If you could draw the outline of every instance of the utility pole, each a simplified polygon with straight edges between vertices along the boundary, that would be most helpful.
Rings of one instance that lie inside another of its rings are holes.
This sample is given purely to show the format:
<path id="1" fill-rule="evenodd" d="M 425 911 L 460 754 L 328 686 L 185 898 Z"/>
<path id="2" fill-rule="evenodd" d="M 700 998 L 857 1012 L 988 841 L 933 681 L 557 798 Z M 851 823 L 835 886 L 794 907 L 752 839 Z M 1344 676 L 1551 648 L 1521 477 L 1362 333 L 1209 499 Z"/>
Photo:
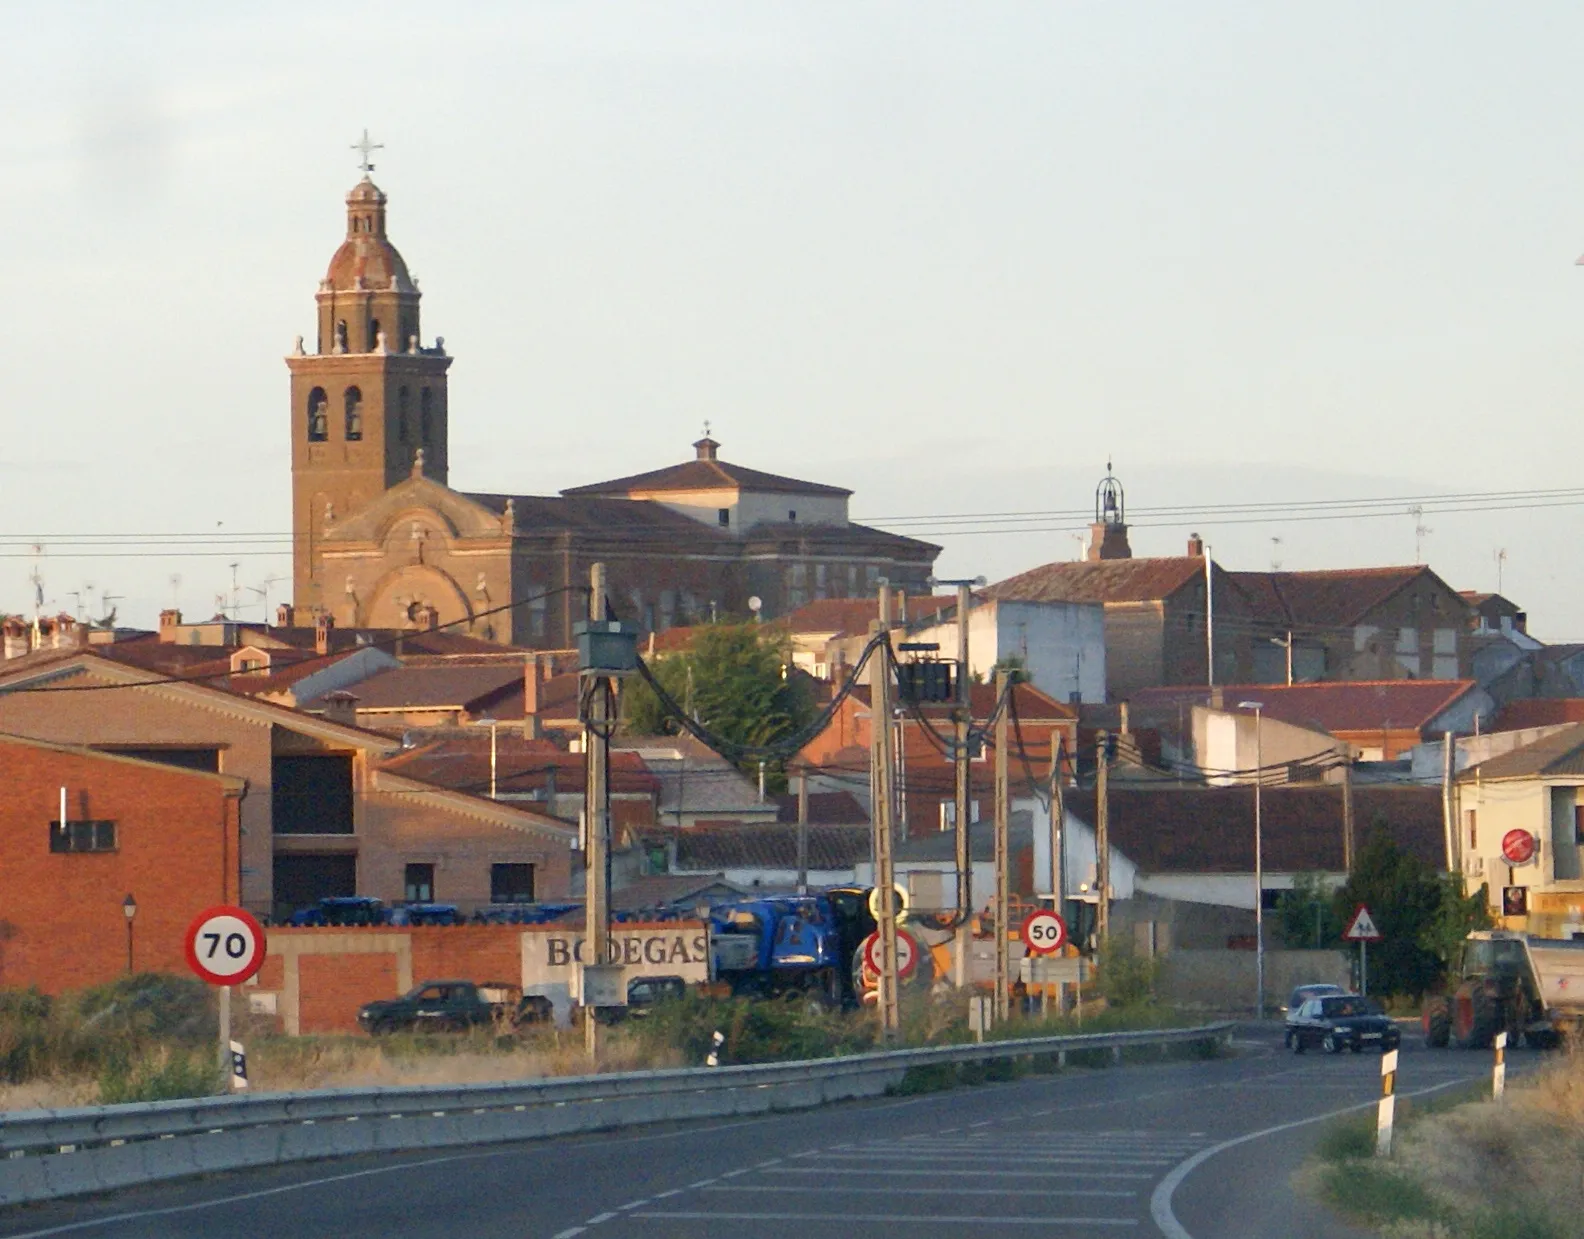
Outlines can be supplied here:
<path id="1" fill-rule="evenodd" d="M 1344 870 L 1351 875 L 1355 856 L 1355 833 L 1352 776 L 1352 756 L 1350 746 L 1344 745 L 1342 771 L 1343 843 Z"/>
<path id="2" fill-rule="evenodd" d="M 1109 936 L 1110 894 L 1108 773 L 1109 763 L 1109 737 L 1107 732 L 1101 730 L 1097 735 L 1096 821 L 1095 826 L 1096 861 L 1096 943 L 1104 946 Z"/>
<path id="3" fill-rule="evenodd" d="M 1246 701 L 1239 703 L 1239 709 L 1253 709 L 1256 732 L 1256 759 L 1254 809 L 1254 906 L 1256 937 L 1256 1019 L 1263 1019 L 1265 1003 L 1263 915 L 1262 785 L 1264 780 L 1262 750 L 1262 702 Z"/>
<path id="4" fill-rule="evenodd" d="M 1010 672 L 1004 669 L 997 672 L 996 681 L 996 707 L 998 714 L 995 733 L 994 820 L 994 850 L 995 888 L 993 916 L 995 937 L 995 982 L 994 997 L 996 1020 L 1005 1021 L 1010 1015 L 1009 960 L 1008 924 L 1010 913 L 1009 880 L 1009 811 L 1008 776 L 1009 706 L 1005 700 L 1010 684 Z"/>
<path id="5" fill-rule="evenodd" d="M 956 931 L 956 983 L 960 989 L 969 983 L 973 907 L 972 886 L 972 857 L 970 843 L 971 816 L 971 771 L 969 745 L 972 709 L 969 670 L 969 612 L 971 605 L 971 585 L 964 580 L 957 583 L 958 682 L 956 686 L 957 704 L 955 723 L 954 767 L 955 779 L 955 846 L 957 873 L 957 915 L 961 919 Z"/>
<path id="6" fill-rule="evenodd" d="M 1206 612 L 1207 685 L 1213 689 L 1215 683 L 1213 619 L 1213 559 L 1211 549 L 1207 544 L 1204 548 L 1205 570 Z"/>
<path id="7" fill-rule="evenodd" d="M 1458 835 L 1454 804 L 1454 743 L 1452 731 L 1444 731 L 1442 789 L 1445 860 L 1448 874 L 1458 882 L 1460 891 L 1462 882 L 1459 858 Z"/>
<path id="8" fill-rule="evenodd" d="M 1059 731 L 1053 731 L 1051 745 L 1050 787 L 1050 818 L 1051 884 L 1054 913 L 1065 918 L 1065 868 L 1064 797 L 1062 775 L 1063 740 Z"/>
<path id="9" fill-rule="evenodd" d="M 808 855 L 809 801 L 808 778 L 805 772 L 797 776 L 798 783 L 797 826 L 797 894 L 806 895 L 808 891 Z"/>
<path id="10" fill-rule="evenodd" d="M 900 1023 L 899 1008 L 892 823 L 894 786 L 890 692 L 892 670 L 889 641 L 891 622 L 891 590 L 888 582 L 882 582 L 879 588 L 877 631 L 883 639 L 875 650 L 871 684 L 872 782 L 874 791 L 872 819 L 877 921 L 881 960 L 878 1001 L 882 1039 L 889 1041 L 896 1037 Z"/>
<path id="11" fill-rule="evenodd" d="M 606 861 L 609 843 L 607 814 L 606 777 L 609 720 L 607 706 L 608 679 L 597 672 L 586 672 L 583 677 L 584 698 L 589 702 L 584 734 L 586 767 L 585 792 L 586 851 L 585 856 L 585 963 L 602 966 L 608 961 L 608 877 Z M 592 564 L 589 617 L 594 623 L 603 619 L 606 590 L 604 564 Z M 585 991 L 583 1008 L 587 1052 L 591 1060 L 598 1061 L 600 1026 Z"/>

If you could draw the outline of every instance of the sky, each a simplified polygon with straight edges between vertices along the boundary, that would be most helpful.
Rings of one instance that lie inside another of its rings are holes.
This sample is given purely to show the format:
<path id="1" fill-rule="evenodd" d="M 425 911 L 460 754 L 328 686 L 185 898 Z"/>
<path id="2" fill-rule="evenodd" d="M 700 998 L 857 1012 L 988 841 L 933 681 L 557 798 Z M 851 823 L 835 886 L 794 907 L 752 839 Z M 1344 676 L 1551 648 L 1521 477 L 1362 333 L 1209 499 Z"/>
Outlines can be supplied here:
<path id="1" fill-rule="evenodd" d="M 852 514 L 940 542 L 939 574 L 999 577 L 1075 554 L 1107 459 L 1127 489 L 1135 554 L 1177 554 L 1197 530 L 1227 567 L 1304 569 L 1428 562 L 1457 589 L 1503 588 L 1543 640 L 1584 640 L 1584 501 L 1484 503 L 1484 511 L 1407 513 L 1412 496 L 1576 488 L 1584 381 L 1584 154 L 1584 6 L 1574 4 L 936 3 L 276 3 L 240 7 L 151 2 L 0 4 L 8 34 L 0 50 L 0 321 L 11 357 L 0 414 L 0 610 L 31 612 L 37 566 L 47 606 L 151 625 L 161 606 L 207 615 L 234 584 L 244 617 L 259 618 L 289 591 L 289 406 L 285 352 L 313 327 L 313 292 L 341 236 L 363 128 L 382 144 L 373 177 L 390 196 L 390 233 L 424 288 L 424 331 L 451 351 L 451 483 L 461 489 L 545 493 L 684 460 L 708 419 L 728 461 L 853 488 Z M 1348 520 L 1272 520 L 1295 501 L 1387 498 L 1390 515 Z M 944 517 L 989 512 L 1059 515 L 972 534 Z M 1256 517 L 1149 516 L 1150 508 L 1269 504 Z"/>

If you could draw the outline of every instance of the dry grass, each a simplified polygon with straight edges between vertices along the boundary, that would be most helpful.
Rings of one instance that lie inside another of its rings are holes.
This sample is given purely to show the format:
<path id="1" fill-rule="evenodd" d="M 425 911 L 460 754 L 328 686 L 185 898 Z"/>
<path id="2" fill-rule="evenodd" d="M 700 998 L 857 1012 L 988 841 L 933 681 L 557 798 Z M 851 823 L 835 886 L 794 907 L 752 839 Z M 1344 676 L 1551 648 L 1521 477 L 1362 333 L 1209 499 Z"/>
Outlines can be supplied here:
<path id="1" fill-rule="evenodd" d="M 1579 1234 L 1579 1219 L 1584 1216 L 1584 1051 L 1550 1061 L 1530 1078 L 1510 1083 L 1504 1102 L 1478 1101 L 1412 1116 L 1402 1129 L 1392 1161 L 1378 1163 L 1340 1138 L 1320 1151 L 1327 1164 L 1309 1167 L 1302 1178 L 1344 1211 L 1378 1225 L 1394 1239 L 1558 1239 Z"/>

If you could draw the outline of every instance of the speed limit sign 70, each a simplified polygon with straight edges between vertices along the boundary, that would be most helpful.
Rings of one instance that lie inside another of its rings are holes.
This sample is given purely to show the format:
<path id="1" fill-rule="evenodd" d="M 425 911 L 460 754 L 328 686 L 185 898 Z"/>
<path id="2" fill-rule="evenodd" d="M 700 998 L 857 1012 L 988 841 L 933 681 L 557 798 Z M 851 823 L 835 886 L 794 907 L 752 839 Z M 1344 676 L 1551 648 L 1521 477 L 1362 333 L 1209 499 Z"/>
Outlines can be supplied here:
<path id="1" fill-rule="evenodd" d="M 232 906 L 216 906 L 201 912 L 188 927 L 185 943 L 187 961 L 194 972 L 202 979 L 216 985 L 233 985 L 242 983 L 256 974 L 263 964 L 266 952 L 266 934 L 258 921 L 244 909 Z"/>
<path id="2" fill-rule="evenodd" d="M 1054 954 L 1064 946 L 1067 940 L 1067 930 L 1063 919 L 1053 911 L 1040 910 L 1025 918 L 1021 935 L 1026 948 L 1031 954 L 1042 955 Z"/>

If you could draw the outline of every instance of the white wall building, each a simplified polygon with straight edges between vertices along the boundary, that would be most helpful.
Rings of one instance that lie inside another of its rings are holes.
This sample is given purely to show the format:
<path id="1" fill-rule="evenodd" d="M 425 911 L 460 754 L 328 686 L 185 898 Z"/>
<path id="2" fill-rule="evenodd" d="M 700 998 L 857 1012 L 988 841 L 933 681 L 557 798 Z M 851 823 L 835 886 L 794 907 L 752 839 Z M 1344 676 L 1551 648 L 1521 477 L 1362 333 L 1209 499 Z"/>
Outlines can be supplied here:
<path id="1" fill-rule="evenodd" d="M 969 613 L 970 671 L 987 680 L 997 662 L 1016 657 L 1028 672 L 1035 686 L 1061 703 L 1072 703 L 1075 694 L 1084 704 L 1105 702 L 1106 673 L 1103 606 L 1096 603 L 1046 602 L 993 600 L 976 602 Z M 910 629 L 906 641 L 939 643 L 941 658 L 954 658 L 958 644 L 955 615 L 943 622 Z"/>

